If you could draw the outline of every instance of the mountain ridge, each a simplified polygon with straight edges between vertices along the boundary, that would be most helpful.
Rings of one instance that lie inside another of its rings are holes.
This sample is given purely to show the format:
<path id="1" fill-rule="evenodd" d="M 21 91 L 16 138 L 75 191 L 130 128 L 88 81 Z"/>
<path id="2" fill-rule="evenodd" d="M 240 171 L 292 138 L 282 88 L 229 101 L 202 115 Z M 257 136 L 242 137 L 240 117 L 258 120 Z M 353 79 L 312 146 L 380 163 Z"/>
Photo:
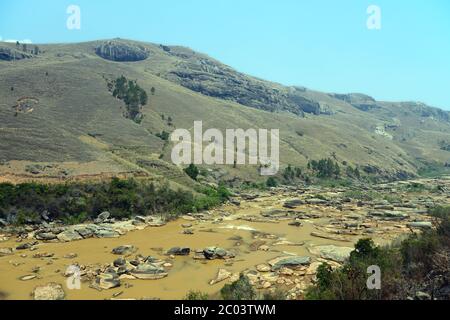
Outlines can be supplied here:
<path id="1" fill-rule="evenodd" d="M 21 173 L 31 163 L 58 163 L 69 171 L 69 175 L 104 172 L 128 171 L 131 162 L 133 170 L 149 170 L 158 176 L 164 166 L 179 179 L 184 173 L 170 163 L 170 144 L 157 137 L 162 131 L 170 132 L 177 128 L 191 128 L 195 120 L 204 120 L 206 128 L 280 128 L 282 139 L 280 148 L 282 168 L 290 164 L 305 167 L 308 161 L 334 156 L 339 163 L 346 163 L 364 168 L 375 167 L 388 177 L 407 177 L 416 175 L 427 166 L 444 166 L 450 159 L 450 153 L 441 147 L 442 142 L 450 143 L 450 112 L 415 102 L 382 102 L 363 94 L 345 94 L 325 93 L 296 86 L 291 87 L 245 75 L 214 59 L 185 47 L 162 45 L 119 39 L 86 42 L 77 44 L 37 45 L 41 52 L 26 59 L 11 61 L 0 60 L 0 95 L 3 101 L 0 105 L 0 131 L 5 134 L 0 144 L 0 159 L 8 165 L 0 165 L 0 175 L 16 170 Z M 157 91 L 149 97 L 149 103 L 144 109 L 144 120 L 139 126 L 122 116 L 123 103 L 111 96 L 106 83 L 116 79 L 122 75 L 135 81 L 150 94 L 152 87 Z M 227 179 L 260 179 L 255 168 L 247 166 L 241 168 L 213 168 Z M 12 109 L 22 97 L 34 97 L 39 101 L 32 111 L 26 113 Z M 97 53 L 102 46 L 114 51 L 108 60 Z M 0 43 L 0 47 L 14 48 L 14 44 Z M 144 54 L 135 55 L 134 50 L 143 50 Z M 127 56 L 134 57 L 132 62 L 127 62 Z M 168 117 L 173 119 L 172 126 L 167 122 Z M 121 61 L 113 61 L 119 55 Z"/>

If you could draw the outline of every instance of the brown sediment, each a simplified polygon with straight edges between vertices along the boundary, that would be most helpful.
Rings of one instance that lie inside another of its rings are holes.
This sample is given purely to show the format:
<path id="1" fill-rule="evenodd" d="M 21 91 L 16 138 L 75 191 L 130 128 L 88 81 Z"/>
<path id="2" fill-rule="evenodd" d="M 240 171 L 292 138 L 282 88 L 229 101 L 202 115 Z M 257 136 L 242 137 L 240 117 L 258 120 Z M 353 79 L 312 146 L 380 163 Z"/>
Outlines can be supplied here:
<path id="1" fill-rule="evenodd" d="M 227 211 L 230 215 L 209 221 L 189 221 L 195 234 L 189 235 L 183 234 L 182 224 L 188 223 L 181 219 L 156 228 L 148 227 L 144 229 L 130 232 L 120 238 L 106 239 L 88 239 L 66 243 L 39 243 L 36 251 L 25 250 L 15 251 L 13 255 L 0 257 L 0 290 L 6 293 L 8 299 L 30 299 L 30 294 L 34 287 L 52 282 L 61 283 L 65 289 L 67 299 L 107 299 L 122 291 L 121 299 L 157 298 L 162 299 L 182 299 L 189 290 L 198 290 L 216 297 L 225 282 L 210 285 L 210 280 L 215 279 L 219 269 L 225 269 L 235 275 L 277 257 L 293 254 L 299 256 L 312 256 L 307 248 L 317 245 L 331 245 L 347 247 L 358 240 L 359 236 L 348 236 L 350 243 L 329 239 L 318 238 L 311 235 L 320 226 L 326 226 L 332 218 L 343 214 L 334 208 L 324 208 L 306 205 L 300 209 L 321 213 L 322 219 L 303 220 L 301 228 L 289 226 L 289 219 L 275 223 L 245 221 L 238 218 L 246 215 L 259 213 L 262 209 L 270 206 L 281 207 L 283 199 L 277 196 L 262 199 L 256 202 L 243 202 L 239 208 L 229 205 L 216 209 L 215 213 Z M 89 283 L 82 283 L 81 290 L 67 290 L 64 273 L 71 264 L 85 265 L 92 269 L 111 263 L 118 257 L 111 253 L 112 249 L 122 245 L 132 245 L 138 248 L 137 254 L 159 258 L 169 261 L 174 267 L 169 268 L 167 277 L 159 280 L 123 280 L 119 288 L 101 291 L 92 289 Z M 190 247 L 193 251 L 209 247 L 219 247 L 233 251 L 236 255 L 235 259 L 206 261 L 193 259 L 193 253 L 189 256 L 178 256 L 172 259 L 164 254 L 171 247 Z M 387 243 L 399 235 L 405 230 L 392 228 L 392 232 L 386 232 L 373 236 L 378 243 Z M 269 251 L 256 250 L 252 244 L 261 239 L 268 245 Z M 14 248 L 20 245 L 13 239 L 0 243 L 1 248 L 9 247 Z M 38 277 L 27 281 L 20 281 L 21 277 L 31 274 L 38 269 Z M 35 253 L 54 253 L 52 258 L 33 258 Z M 78 257 L 67 259 L 63 257 L 75 252 Z M 395 222 L 386 222 L 385 226 L 391 226 Z"/>

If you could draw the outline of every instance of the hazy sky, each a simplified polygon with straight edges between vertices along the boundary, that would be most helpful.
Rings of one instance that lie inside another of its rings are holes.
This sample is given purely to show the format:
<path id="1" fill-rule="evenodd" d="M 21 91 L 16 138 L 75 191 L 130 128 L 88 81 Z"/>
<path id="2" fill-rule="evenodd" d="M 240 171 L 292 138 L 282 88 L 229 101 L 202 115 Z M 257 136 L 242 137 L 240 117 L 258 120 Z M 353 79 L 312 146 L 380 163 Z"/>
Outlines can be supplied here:
<path id="1" fill-rule="evenodd" d="M 14 39 L 21 40 L 30 39 L 33 43 L 72 42 L 119 37 L 158 43 L 184 45 L 205 53 L 245 73 L 289 85 L 301 85 L 309 88 L 330 92 L 364 92 L 380 100 L 415 100 L 450 110 L 450 1 L 446 0 L 340 0 L 277 0 L 158 0 L 121 0 L 57 0 L 0 0 L 0 36 L 4 40 Z M 66 27 L 67 7 L 72 4 L 81 7 L 81 30 L 70 30 Z M 366 23 L 368 18 L 367 9 L 370 5 L 377 5 L 381 10 L 381 30 L 369 30 Z"/>

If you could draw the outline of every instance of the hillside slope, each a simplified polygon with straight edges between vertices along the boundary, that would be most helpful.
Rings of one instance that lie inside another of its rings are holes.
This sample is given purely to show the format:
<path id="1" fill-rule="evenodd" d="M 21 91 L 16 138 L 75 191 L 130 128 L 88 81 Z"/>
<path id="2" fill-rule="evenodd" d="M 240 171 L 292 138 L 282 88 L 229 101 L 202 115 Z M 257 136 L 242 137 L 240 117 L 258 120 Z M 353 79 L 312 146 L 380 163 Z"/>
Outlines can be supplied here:
<path id="1" fill-rule="evenodd" d="M 396 103 L 380 102 L 361 94 L 331 94 L 318 92 L 299 87 L 287 87 L 245 75 L 207 56 L 182 47 L 172 47 L 117 39 L 76 44 L 39 45 L 41 52 L 37 55 L 29 53 L 19 54 L 14 44 L 0 43 L 0 176 L 5 180 L 23 177 L 58 178 L 84 175 L 115 174 L 135 174 L 189 184 L 189 178 L 170 162 L 171 146 L 156 135 L 162 132 L 170 132 L 177 128 L 192 128 L 195 120 L 203 120 L 204 128 L 255 128 L 280 129 L 280 154 L 282 168 L 289 164 L 305 167 L 309 160 L 333 157 L 338 161 L 376 171 L 386 176 L 401 178 L 416 175 L 421 168 L 431 165 L 442 166 L 450 161 L 450 121 L 449 113 L 420 103 L 410 102 Z M 134 80 L 149 94 L 149 103 L 143 108 L 144 120 L 139 124 L 124 117 L 124 103 L 113 97 L 107 84 L 121 76 Z M 239 166 L 235 168 L 226 166 L 216 169 L 216 175 L 232 179 L 247 180 L 258 179 L 258 169 L 252 166 Z"/>

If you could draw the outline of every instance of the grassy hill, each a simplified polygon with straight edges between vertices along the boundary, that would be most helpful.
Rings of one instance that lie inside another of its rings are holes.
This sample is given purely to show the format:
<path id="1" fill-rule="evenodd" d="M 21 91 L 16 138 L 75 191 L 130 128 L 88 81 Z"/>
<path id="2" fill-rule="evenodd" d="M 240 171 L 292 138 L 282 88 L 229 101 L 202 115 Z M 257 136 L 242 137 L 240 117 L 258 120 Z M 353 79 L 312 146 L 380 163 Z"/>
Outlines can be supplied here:
<path id="1" fill-rule="evenodd" d="M 0 176 L 4 179 L 70 177 L 127 173 L 188 185 L 192 182 L 181 169 L 173 165 L 170 160 L 171 146 L 156 135 L 164 131 L 170 132 L 177 128 L 192 128 L 195 120 L 203 120 L 204 130 L 208 128 L 255 128 L 280 129 L 280 154 L 282 168 L 289 164 L 305 167 L 310 160 L 332 157 L 339 162 L 363 168 L 374 168 L 385 176 L 400 177 L 413 176 L 430 168 L 443 168 L 445 163 L 450 163 L 450 153 L 443 145 L 450 144 L 450 117 L 448 112 L 414 102 L 393 103 L 376 101 L 372 98 L 361 94 L 329 94 L 298 87 L 287 87 L 245 75 L 207 56 L 182 47 L 172 47 L 117 39 L 76 44 L 39 45 L 40 53 L 20 53 L 14 44 L 0 43 Z M 136 83 L 149 94 L 149 101 L 142 111 L 144 118 L 140 124 L 124 117 L 125 103 L 115 98 L 108 89 L 108 83 L 123 75 Z M 229 179 L 250 180 L 261 179 L 255 166 L 215 167 L 215 175 Z"/>

